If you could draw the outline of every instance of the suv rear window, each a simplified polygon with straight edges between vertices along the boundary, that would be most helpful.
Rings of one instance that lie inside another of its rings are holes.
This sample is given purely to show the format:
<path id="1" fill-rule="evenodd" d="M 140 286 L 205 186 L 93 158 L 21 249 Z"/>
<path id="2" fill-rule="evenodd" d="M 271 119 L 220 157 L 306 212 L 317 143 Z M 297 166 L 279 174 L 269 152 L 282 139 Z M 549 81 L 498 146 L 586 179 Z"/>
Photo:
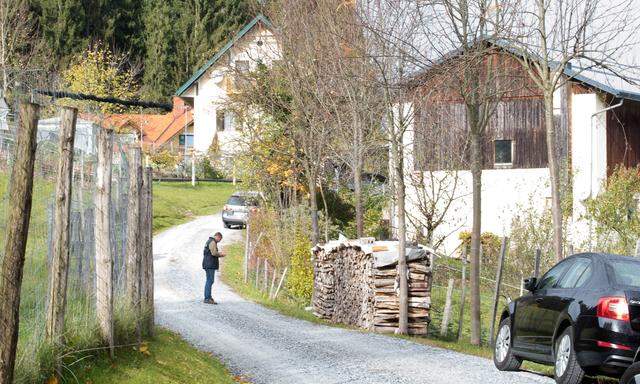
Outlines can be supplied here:
<path id="1" fill-rule="evenodd" d="M 627 261 L 619 260 L 611 260 L 609 263 L 612 276 L 615 281 L 616 285 L 621 285 L 640 288 L 640 262 L 631 260 Z"/>
<path id="2" fill-rule="evenodd" d="M 239 196 L 232 196 L 228 199 L 227 204 L 229 205 L 244 206 L 245 204 L 244 198 Z"/>

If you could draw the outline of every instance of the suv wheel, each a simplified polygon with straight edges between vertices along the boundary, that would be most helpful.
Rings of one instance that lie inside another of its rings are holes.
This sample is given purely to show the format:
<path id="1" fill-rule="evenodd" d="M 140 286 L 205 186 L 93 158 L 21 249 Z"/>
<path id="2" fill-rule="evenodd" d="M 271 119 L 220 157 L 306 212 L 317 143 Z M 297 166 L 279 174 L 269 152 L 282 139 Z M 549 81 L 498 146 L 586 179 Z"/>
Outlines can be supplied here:
<path id="1" fill-rule="evenodd" d="M 510 318 L 506 318 L 501 321 L 496 338 L 494 352 L 493 356 L 494 364 L 499 371 L 515 371 L 519 369 L 522 363 L 522 360 L 514 356 L 511 349 L 511 329 Z"/>
<path id="2" fill-rule="evenodd" d="M 573 331 L 572 327 L 567 327 L 555 341 L 554 356 L 554 367 L 555 379 L 558 384 L 577 384 L 581 383 L 585 373 L 578 363 L 573 345 Z"/>
<path id="3" fill-rule="evenodd" d="M 620 380 L 620 384 L 640 384 L 640 363 L 634 363 L 625 371 L 621 379 Z"/>

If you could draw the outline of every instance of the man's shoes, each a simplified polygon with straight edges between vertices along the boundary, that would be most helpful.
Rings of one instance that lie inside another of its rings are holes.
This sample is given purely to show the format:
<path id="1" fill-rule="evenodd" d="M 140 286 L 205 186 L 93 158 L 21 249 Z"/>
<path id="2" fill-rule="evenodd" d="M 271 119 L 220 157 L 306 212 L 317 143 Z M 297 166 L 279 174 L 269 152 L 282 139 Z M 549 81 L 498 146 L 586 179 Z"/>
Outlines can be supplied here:
<path id="1" fill-rule="evenodd" d="M 215 304 L 213 305 L 217 304 L 213 299 L 205 299 L 204 302 L 206 304 Z"/>

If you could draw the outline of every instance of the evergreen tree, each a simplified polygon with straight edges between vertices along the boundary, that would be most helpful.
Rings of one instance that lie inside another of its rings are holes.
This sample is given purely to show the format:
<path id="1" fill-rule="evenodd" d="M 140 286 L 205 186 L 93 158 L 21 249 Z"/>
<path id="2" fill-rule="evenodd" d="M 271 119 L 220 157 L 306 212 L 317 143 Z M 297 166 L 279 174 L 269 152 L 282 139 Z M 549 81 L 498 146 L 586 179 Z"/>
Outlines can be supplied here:
<path id="1" fill-rule="evenodd" d="M 145 49 L 143 85 L 143 96 L 152 100 L 165 100 L 175 92 L 176 76 L 176 49 L 175 28 L 173 24 L 173 15 L 170 1 L 163 0 L 146 0 L 144 17 L 145 25 L 144 37 L 145 41 Z"/>
<path id="2" fill-rule="evenodd" d="M 81 0 L 38 0 L 34 2 L 34 8 L 38 15 L 38 24 L 49 53 L 54 60 L 48 60 L 50 64 L 56 67 L 59 62 L 66 63 L 73 54 L 81 51 L 87 46 L 87 40 L 84 35 L 86 23 L 86 19 Z"/>

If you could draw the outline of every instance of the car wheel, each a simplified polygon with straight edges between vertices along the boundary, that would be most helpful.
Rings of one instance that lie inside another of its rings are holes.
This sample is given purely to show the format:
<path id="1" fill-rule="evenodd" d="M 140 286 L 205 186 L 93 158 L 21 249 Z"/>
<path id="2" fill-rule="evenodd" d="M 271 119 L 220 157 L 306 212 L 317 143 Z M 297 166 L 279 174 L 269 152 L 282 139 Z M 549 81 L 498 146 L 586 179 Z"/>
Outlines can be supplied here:
<path id="1" fill-rule="evenodd" d="M 510 318 L 506 318 L 501 321 L 497 332 L 493 357 L 494 363 L 497 369 L 501 371 L 515 371 L 519 369 L 523 361 L 513 355 L 511 347 L 512 342 L 511 335 L 511 323 Z"/>
<path id="2" fill-rule="evenodd" d="M 573 331 L 572 327 L 567 327 L 555 341 L 554 356 L 554 369 L 555 379 L 558 384 L 577 384 L 581 383 L 585 373 L 578 363 L 574 349 Z"/>
<path id="3" fill-rule="evenodd" d="M 224 222 L 224 227 L 228 229 L 232 228 L 231 227 L 231 225 L 226 222 Z"/>
<path id="4" fill-rule="evenodd" d="M 631 365 L 624 373 L 620 380 L 620 384 L 640 384 L 640 362 Z"/>

